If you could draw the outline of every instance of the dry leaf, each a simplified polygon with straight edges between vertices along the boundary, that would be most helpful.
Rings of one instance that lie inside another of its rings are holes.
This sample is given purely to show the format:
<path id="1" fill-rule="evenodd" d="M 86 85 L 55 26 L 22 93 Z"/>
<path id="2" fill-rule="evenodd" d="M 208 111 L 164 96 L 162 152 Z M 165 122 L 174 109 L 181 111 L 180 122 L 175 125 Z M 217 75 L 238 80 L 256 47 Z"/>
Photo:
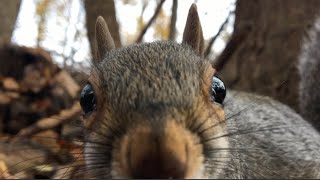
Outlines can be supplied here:
<path id="1" fill-rule="evenodd" d="M 1 160 L 0 161 L 0 179 L 16 179 L 16 177 L 15 177 L 9 173 L 8 168 L 5 162 Z"/>
<path id="2" fill-rule="evenodd" d="M 0 93 L 0 105 L 10 104 L 9 103 L 11 102 L 11 98 L 5 94 L 1 92 Z"/>
<path id="3" fill-rule="evenodd" d="M 12 78 L 5 78 L 2 82 L 5 89 L 9 90 L 13 90 L 15 91 L 19 90 L 19 84 Z"/>
<path id="4" fill-rule="evenodd" d="M 58 83 L 59 84 L 63 87 L 72 98 L 75 98 L 78 94 L 78 92 L 80 89 L 79 85 L 74 81 L 66 71 L 62 70 L 57 74 L 55 78 Z"/>

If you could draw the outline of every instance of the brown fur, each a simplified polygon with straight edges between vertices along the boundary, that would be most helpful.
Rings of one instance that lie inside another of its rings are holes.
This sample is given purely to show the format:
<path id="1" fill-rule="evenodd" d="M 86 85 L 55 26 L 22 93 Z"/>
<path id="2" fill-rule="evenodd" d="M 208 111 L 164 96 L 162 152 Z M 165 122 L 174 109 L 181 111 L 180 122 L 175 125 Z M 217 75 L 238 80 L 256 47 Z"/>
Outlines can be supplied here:
<path id="1" fill-rule="evenodd" d="M 102 60 L 105 53 L 115 48 L 115 45 L 110 33 L 107 25 L 105 21 L 102 16 L 97 17 L 95 32 L 96 39 L 95 46 L 95 50 L 94 55 L 95 55 L 94 59 L 97 63 L 98 62 Z"/>
<path id="2" fill-rule="evenodd" d="M 204 41 L 203 36 L 202 29 L 197 11 L 197 8 L 195 4 L 193 4 L 190 8 L 187 19 L 184 32 L 183 35 L 183 39 L 182 43 L 185 43 L 189 45 L 195 50 L 198 55 L 203 56 L 204 50 Z"/>
<path id="3" fill-rule="evenodd" d="M 150 178 L 154 177 L 163 178 L 168 178 L 168 174 L 175 178 L 180 178 L 191 177 L 195 172 L 199 170 L 203 160 L 202 153 L 202 146 L 196 143 L 200 140 L 184 128 L 177 124 L 175 120 L 168 120 L 164 128 L 160 134 L 156 134 L 154 129 L 149 126 L 139 126 L 136 128 L 129 131 L 121 141 L 120 148 L 121 146 L 120 152 L 114 160 L 120 162 L 119 171 L 125 178 L 135 177 L 133 178 Z M 146 164 L 142 163 L 146 161 Z"/>

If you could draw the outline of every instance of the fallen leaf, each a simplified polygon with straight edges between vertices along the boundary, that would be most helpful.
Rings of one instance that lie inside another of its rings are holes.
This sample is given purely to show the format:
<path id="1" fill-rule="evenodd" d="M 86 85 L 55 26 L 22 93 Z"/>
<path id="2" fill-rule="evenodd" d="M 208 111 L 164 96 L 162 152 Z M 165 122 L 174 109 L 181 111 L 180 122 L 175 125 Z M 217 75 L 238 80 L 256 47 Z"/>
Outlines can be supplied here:
<path id="1" fill-rule="evenodd" d="M 3 87 L 8 90 L 15 90 L 15 91 L 19 90 L 19 84 L 12 78 L 6 78 L 1 82 L 3 83 Z"/>
<path id="2" fill-rule="evenodd" d="M 5 162 L 1 160 L 0 161 L 0 179 L 17 179 L 17 178 L 10 174 L 8 170 L 8 168 Z"/>

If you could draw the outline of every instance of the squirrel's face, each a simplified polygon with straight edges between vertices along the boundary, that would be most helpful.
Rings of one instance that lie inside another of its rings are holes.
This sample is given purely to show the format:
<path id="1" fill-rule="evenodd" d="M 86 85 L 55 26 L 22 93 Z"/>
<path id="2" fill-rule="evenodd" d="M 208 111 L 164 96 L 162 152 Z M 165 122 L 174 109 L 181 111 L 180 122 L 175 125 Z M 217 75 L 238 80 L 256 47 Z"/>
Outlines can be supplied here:
<path id="1" fill-rule="evenodd" d="M 218 176 L 221 168 L 218 161 L 213 160 L 225 157 L 225 151 L 213 151 L 215 150 L 227 148 L 227 140 L 223 137 L 224 129 L 224 115 L 223 110 L 217 102 L 221 103 L 225 95 L 225 90 L 221 81 L 214 76 L 214 70 L 209 62 L 200 57 L 202 50 L 201 40 L 192 38 L 188 36 L 188 27 L 186 27 L 183 45 L 171 42 L 158 42 L 133 45 L 119 49 L 114 49 L 113 41 L 102 18 L 99 18 L 96 26 L 97 36 L 97 50 L 94 65 L 88 84 L 84 89 L 82 93 L 81 105 L 85 113 L 84 118 L 87 129 L 85 151 L 86 164 L 89 177 L 98 178 L 203 178 L 210 172 L 210 177 Z M 193 27 L 198 17 L 194 5 L 189 12 L 189 24 Z M 195 37 L 201 30 L 201 26 L 198 32 L 190 32 Z M 214 90 L 222 90 L 222 93 Z M 105 37 L 100 36 L 105 33 Z"/>

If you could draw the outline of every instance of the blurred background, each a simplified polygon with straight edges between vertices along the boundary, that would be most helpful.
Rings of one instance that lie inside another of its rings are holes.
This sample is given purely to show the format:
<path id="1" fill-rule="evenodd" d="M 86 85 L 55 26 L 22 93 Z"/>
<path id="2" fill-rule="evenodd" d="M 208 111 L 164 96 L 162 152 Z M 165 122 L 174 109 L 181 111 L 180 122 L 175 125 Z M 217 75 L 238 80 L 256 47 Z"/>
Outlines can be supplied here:
<path id="1" fill-rule="evenodd" d="M 90 51 L 90 47 L 88 42 L 86 21 L 95 22 L 96 16 L 100 13 L 105 16 L 112 31 L 115 35 L 117 45 L 127 45 L 135 42 L 143 28 L 153 15 L 158 4 L 155 0 L 151 1 L 147 0 L 117 0 L 111 3 L 106 3 L 103 1 L 89 2 L 85 3 L 81 0 L 53 0 L 49 1 L 43 0 L 35 0 L 33 1 L 21 1 L 20 7 L 17 11 L 15 27 L 11 39 L 12 43 L 34 47 L 42 47 L 52 52 L 57 62 L 70 65 L 71 61 L 80 62 L 84 60 L 88 57 Z M 162 5 L 156 18 L 144 36 L 143 41 L 149 42 L 156 40 L 168 40 L 181 41 L 184 26 L 189 7 L 195 1 L 189 0 L 181 2 L 168 0 Z M 207 0 L 203 0 L 196 3 L 199 9 L 199 15 L 203 24 L 204 38 L 208 40 L 215 35 L 223 23 L 227 18 L 231 19 L 223 30 L 223 34 L 218 38 L 212 49 L 219 51 L 223 49 L 225 42 L 230 34 L 232 33 L 235 4 L 234 0 L 217 1 Z M 176 14 L 172 20 L 172 10 Z M 173 1 L 175 5 L 173 8 Z"/>
<path id="2" fill-rule="evenodd" d="M 309 38 L 306 33 L 314 23 L 318 16 L 320 7 L 320 1 L 316 0 L 200 0 L 0 0 L 0 178 L 77 178 L 83 176 L 82 144 L 83 146 L 82 127 L 80 118 L 81 110 L 78 104 L 79 93 L 86 82 L 90 64 L 95 21 L 98 15 L 104 16 L 117 47 L 124 46 L 135 43 L 151 42 L 157 40 L 168 40 L 181 42 L 183 32 L 189 8 L 193 2 L 197 5 L 205 40 L 205 57 L 211 61 L 228 88 L 270 96 L 288 105 L 299 112 L 298 95 L 299 78 L 297 68 L 297 63 L 302 43 Z"/>

